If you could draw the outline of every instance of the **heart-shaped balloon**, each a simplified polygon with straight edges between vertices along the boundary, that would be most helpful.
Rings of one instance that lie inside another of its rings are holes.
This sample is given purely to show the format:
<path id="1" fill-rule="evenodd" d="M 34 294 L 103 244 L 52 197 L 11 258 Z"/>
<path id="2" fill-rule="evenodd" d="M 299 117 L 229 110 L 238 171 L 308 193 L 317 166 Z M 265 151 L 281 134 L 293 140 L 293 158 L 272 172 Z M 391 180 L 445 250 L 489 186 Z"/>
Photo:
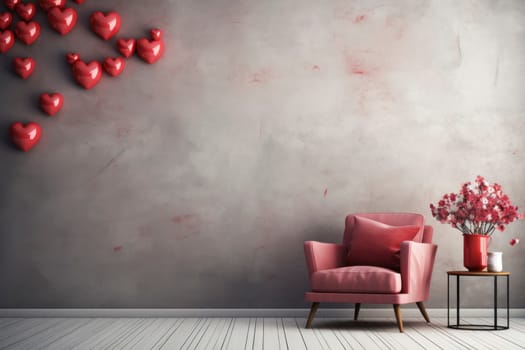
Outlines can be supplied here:
<path id="1" fill-rule="evenodd" d="M 161 30 L 157 28 L 153 28 L 155 29 L 151 29 L 150 32 L 151 39 L 157 41 L 162 39 L 162 34 L 163 34 Z"/>
<path id="2" fill-rule="evenodd" d="M 6 7 L 10 10 L 14 10 L 16 6 L 20 1 L 21 0 L 4 0 L 4 3 Z"/>
<path id="3" fill-rule="evenodd" d="M 16 37 L 26 45 L 30 45 L 34 43 L 38 38 L 40 34 L 40 26 L 37 22 L 33 21 L 27 23 L 22 21 L 18 21 L 15 27 L 15 31 Z"/>
<path id="4" fill-rule="evenodd" d="M 38 0 L 38 2 L 41 8 L 46 12 L 50 10 L 51 8 L 56 7 L 62 8 L 65 6 L 66 2 L 66 0 Z"/>
<path id="5" fill-rule="evenodd" d="M 114 58 L 109 57 L 105 59 L 103 63 L 103 67 L 106 72 L 113 77 L 115 77 L 121 74 L 125 67 L 125 61 L 122 57 L 118 57 Z"/>
<path id="6" fill-rule="evenodd" d="M 35 4 L 31 3 L 25 3 L 19 2 L 16 6 L 15 8 L 18 15 L 25 21 L 30 21 L 34 16 L 36 12 L 36 8 Z"/>
<path id="7" fill-rule="evenodd" d="M 78 16 L 76 11 L 72 8 L 66 8 L 62 9 L 58 7 L 53 7 L 55 8 L 50 9 L 47 16 L 50 26 L 56 31 L 62 35 L 68 34 L 76 25 Z"/>
<path id="8" fill-rule="evenodd" d="M 164 44 L 162 40 L 156 40 L 150 41 L 146 38 L 142 38 L 137 41 L 137 52 L 138 56 L 148 63 L 151 64 L 155 63 L 159 59 L 160 59 L 164 51 Z"/>
<path id="9" fill-rule="evenodd" d="M 117 49 L 121 55 L 122 54 L 124 57 L 128 58 L 132 56 L 134 54 L 136 46 L 136 40 L 132 38 L 128 39 L 127 39 L 122 38 L 117 40 Z"/>
<path id="10" fill-rule="evenodd" d="M 54 93 L 50 94 L 48 93 L 44 93 L 40 95 L 39 103 L 40 101 L 40 106 L 43 112 L 50 116 L 54 115 L 62 109 L 64 102 L 63 96 L 59 93 Z"/>
<path id="11" fill-rule="evenodd" d="M 118 33 L 121 25 L 121 19 L 119 14 L 115 12 L 109 12 L 105 14 L 102 12 L 98 11 L 93 13 L 90 17 L 90 27 L 94 33 L 95 33 L 104 40 L 108 40 Z"/>
<path id="12" fill-rule="evenodd" d="M 34 59 L 30 57 L 23 58 L 19 57 L 15 57 L 13 61 L 13 68 L 18 75 L 23 79 L 27 79 L 30 75 L 31 76 L 35 69 L 36 64 Z"/>
<path id="13" fill-rule="evenodd" d="M 99 83 L 102 76 L 102 65 L 97 61 L 93 61 L 87 64 L 83 61 L 79 59 L 73 64 L 72 69 L 73 77 L 77 83 L 86 89 L 90 89 Z"/>
<path id="14" fill-rule="evenodd" d="M 0 53 L 4 53 L 10 50 L 13 46 L 15 42 L 15 37 L 14 33 L 10 30 L 6 30 L 4 31 L 0 31 Z"/>
<path id="15" fill-rule="evenodd" d="M 80 57 L 78 53 L 67 53 L 66 55 L 66 59 L 69 64 L 73 64 L 80 59 Z"/>
<path id="16" fill-rule="evenodd" d="M 11 24 L 13 20 L 13 17 L 11 13 L 9 12 L 2 12 L 4 13 L 0 13 L 0 30 L 2 30 L 2 31 L 8 28 Z"/>
<path id="17" fill-rule="evenodd" d="M 17 147 L 26 152 L 33 148 L 37 144 L 40 139 L 42 131 L 41 127 L 36 122 L 30 122 L 25 125 L 19 122 L 16 122 L 10 125 L 10 134 L 11 140 Z"/>

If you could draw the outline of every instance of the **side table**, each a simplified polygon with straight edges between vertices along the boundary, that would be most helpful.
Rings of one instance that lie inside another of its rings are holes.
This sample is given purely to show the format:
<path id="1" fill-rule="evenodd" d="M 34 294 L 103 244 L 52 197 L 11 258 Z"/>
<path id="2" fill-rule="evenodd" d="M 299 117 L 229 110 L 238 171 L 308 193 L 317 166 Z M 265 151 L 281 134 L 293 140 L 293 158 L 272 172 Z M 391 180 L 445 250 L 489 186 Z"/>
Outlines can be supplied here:
<path id="1" fill-rule="evenodd" d="M 510 272 L 489 272 L 483 271 L 479 272 L 461 271 L 447 271 L 447 326 L 450 328 L 472 330 L 500 330 L 509 329 L 509 286 Z M 494 313 L 494 322 L 492 325 L 478 324 L 460 324 L 460 276 L 481 277 L 494 277 L 494 301 L 493 305 Z M 500 276 L 506 277 L 506 294 L 507 322 L 506 326 L 498 325 L 497 318 L 498 304 L 497 306 L 498 286 L 497 281 Z M 456 276 L 456 324 L 450 324 L 450 276 Z"/>

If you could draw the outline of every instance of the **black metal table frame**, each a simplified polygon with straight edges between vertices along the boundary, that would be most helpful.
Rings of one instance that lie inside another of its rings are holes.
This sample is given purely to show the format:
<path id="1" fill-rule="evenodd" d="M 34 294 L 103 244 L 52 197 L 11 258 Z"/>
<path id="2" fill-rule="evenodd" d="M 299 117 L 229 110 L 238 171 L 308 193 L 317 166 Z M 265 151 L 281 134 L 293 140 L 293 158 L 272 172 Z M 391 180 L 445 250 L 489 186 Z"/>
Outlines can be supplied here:
<path id="1" fill-rule="evenodd" d="M 510 274 L 504 275 L 506 278 L 506 295 L 507 301 L 506 305 L 507 313 L 507 326 L 497 325 L 497 309 L 498 311 L 497 302 L 497 287 L 498 275 L 490 275 L 486 276 L 480 275 L 465 275 L 455 274 L 456 278 L 456 325 L 450 324 L 450 280 L 451 274 L 448 274 L 447 279 L 447 327 L 449 328 L 467 330 L 502 330 L 509 329 L 509 280 Z M 494 325 L 480 324 L 460 324 L 460 276 L 473 277 L 494 277 Z"/>

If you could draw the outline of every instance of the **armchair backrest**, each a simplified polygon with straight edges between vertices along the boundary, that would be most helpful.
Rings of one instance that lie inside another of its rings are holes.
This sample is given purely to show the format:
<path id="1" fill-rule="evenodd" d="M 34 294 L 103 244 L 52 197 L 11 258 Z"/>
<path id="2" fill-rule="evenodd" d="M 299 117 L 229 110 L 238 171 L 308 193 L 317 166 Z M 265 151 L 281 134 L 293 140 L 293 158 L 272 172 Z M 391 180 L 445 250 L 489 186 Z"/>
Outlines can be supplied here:
<path id="1" fill-rule="evenodd" d="M 424 230 L 423 236 L 422 243 L 432 243 L 433 239 L 433 227 L 429 225 L 425 225 Z"/>
<path id="2" fill-rule="evenodd" d="M 418 242 L 422 242 L 428 239 L 432 240 L 432 231 L 428 232 L 428 238 L 427 236 L 427 232 L 424 232 L 424 219 L 423 215 L 414 213 L 359 213 L 357 214 L 351 214 L 346 217 L 344 234 L 343 239 L 343 245 L 349 246 L 352 238 L 352 233 L 356 216 L 364 217 L 373 220 L 381 222 L 388 225 L 395 226 L 417 225 L 421 227 L 414 240 Z"/>

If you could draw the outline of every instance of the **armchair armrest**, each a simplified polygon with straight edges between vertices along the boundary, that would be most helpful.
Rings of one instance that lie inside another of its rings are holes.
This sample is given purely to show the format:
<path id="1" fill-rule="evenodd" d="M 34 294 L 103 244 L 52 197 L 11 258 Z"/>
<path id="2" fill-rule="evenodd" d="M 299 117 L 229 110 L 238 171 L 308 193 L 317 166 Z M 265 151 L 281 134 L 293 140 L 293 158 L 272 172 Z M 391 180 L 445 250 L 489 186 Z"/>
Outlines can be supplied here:
<path id="1" fill-rule="evenodd" d="M 437 245 L 430 243 L 419 243 L 412 241 L 405 241 L 401 243 L 400 256 L 400 262 L 402 285 L 402 293 L 408 293 L 419 302 L 428 299 L 431 279 L 437 247 Z"/>
<path id="2" fill-rule="evenodd" d="M 334 268 L 341 267 L 346 265 L 346 261 L 347 247 L 341 244 L 317 242 L 315 241 L 306 241 L 304 244 L 304 250 L 309 276 L 311 276 L 314 272 Z"/>

